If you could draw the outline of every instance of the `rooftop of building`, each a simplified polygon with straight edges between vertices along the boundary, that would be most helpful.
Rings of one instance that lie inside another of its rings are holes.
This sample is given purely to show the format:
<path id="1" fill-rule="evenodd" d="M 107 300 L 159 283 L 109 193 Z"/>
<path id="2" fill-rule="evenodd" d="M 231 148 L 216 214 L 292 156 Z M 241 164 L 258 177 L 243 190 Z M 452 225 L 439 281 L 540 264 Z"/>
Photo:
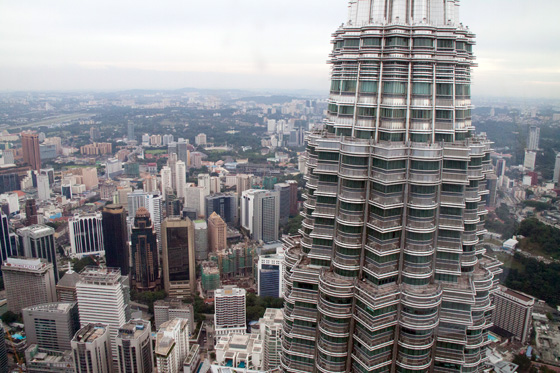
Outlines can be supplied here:
<path id="1" fill-rule="evenodd" d="M 89 324 L 77 331 L 73 339 L 75 341 L 85 343 L 92 343 L 100 337 L 104 335 L 108 330 L 108 326 L 101 324 Z"/>
<path id="2" fill-rule="evenodd" d="M 215 297 L 234 296 L 245 296 L 246 292 L 246 290 L 241 288 L 239 288 L 233 285 L 224 285 L 223 288 L 215 290 L 215 294 L 214 292 Z"/>
<path id="3" fill-rule="evenodd" d="M 160 325 L 159 332 L 172 331 L 173 331 L 180 323 L 182 328 L 186 327 L 188 321 L 185 319 L 178 318 L 174 318 L 174 319 L 164 322 Z"/>
<path id="4" fill-rule="evenodd" d="M 57 287 L 60 287 L 75 288 L 77 283 L 80 281 L 80 274 L 76 272 L 72 271 L 67 271 L 60 279 L 57 284 Z"/>
<path id="5" fill-rule="evenodd" d="M 80 273 L 80 282 L 92 284 L 106 285 L 110 285 L 115 284 L 119 282 L 121 278 L 121 273 L 120 268 L 103 268 L 90 266 L 86 266 Z"/>
<path id="6" fill-rule="evenodd" d="M 158 300 L 154 302 L 154 308 L 159 307 L 167 307 L 175 309 L 192 309 L 192 304 L 183 303 L 181 299 L 173 298 L 168 298 L 164 299 Z"/>
<path id="7" fill-rule="evenodd" d="M 522 293 L 508 288 L 504 286 L 499 286 L 500 291 L 501 291 L 506 294 L 516 298 L 524 302 L 530 302 L 535 300 L 531 297 Z"/>
<path id="8" fill-rule="evenodd" d="M 158 355 L 167 357 L 171 352 L 173 349 L 175 345 L 175 341 L 173 338 L 166 336 L 162 333 L 158 333 L 156 337 L 155 354 Z"/>
<path id="9" fill-rule="evenodd" d="M 73 364 L 73 356 L 71 351 L 58 351 L 39 348 L 34 343 L 27 348 L 26 355 L 28 350 L 30 353 L 31 360 L 26 362 L 30 365 L 45 363 L 45 364 L 68 363 Z"/>
<path id="10" fill-rule="evenodd" d="M 18 229 L 17 233 L 21 235 L 44 235 L 53 234 L 55 230 L 51 227 L 46 225 L 36 224 L 32 225 Z"/>
<path id="11" fill-rule="evenodd" d="M 44 271 L 53 266 L 46 261 L 47 260 L 37 258 L 15 257 L 11 257 L 6 259 L 2 264 L 2 270 L 13 270 L 34 272 L 35 271 Z"/>
<path id="12" fill-rule="evenodd" d="M 39 311 L 55 313 L 63 313 L 61 314 L 67 313 L 76 306 L 75 302 L 71 303 L 63 302 L 59 302 L 53 303 L 42 304 L 25 308 L 24 307 L 23 312 L 35 311 Z"/>
<path id="13" fill-rule="evenodd" d="M 130 321 L 119 328 L 118 338 L 125 339 L 137 339 L 147 331 L 150 332 L 151 326 L 151 322 L 140 319 L 130 320 Z"/>

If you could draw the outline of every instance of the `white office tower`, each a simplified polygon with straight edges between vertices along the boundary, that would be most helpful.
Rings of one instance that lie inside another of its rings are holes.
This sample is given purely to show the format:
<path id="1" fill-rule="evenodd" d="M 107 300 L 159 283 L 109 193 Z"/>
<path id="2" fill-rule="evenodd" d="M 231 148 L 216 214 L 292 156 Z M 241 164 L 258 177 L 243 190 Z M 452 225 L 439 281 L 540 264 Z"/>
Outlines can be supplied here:
<path id="1" fill-rule="evenodd" d="M 558 184 L 560 177 L 560 154 L 559 152 L 556 156 L 555 163 L 553 178 L 553 182 L 556 184 Z"/>
<path id="2" fill-rule="evenodd" d="M 237 177 L 237 181 L 236 192 L 239 198 L 242 194 L 245 190 L 251 189 L 253 181 L 253 175 L 251 174 L 238 174 Z"/>
<path id="3" fill-rule="evenodd" d="M 204 188 L 205 197 L 206 196 L 211 194 L 211 179 L 209 174 L 199 174 L 198 177 L 198 187 L 200 187 Z"/>
<path id="4" fill-rule="evenodd" d="M 495 290 L 500 263 L 487 257 L 480 241 L 483 235 L 486 212 L 483 196 L 488 193 L 486 175 L 491 174 L 490 143 L 485 137 L 476 135 L 471 120 L 470 80 L 473 57 L 474 34 L 459 21 L 459 0 L 350 0 L 348 20 L 333 35 L 334 48 L 330 56 L 332 82 L 324 130 L 309 133 L 306 153 L 307 169 L 301 237 L 286 239 L 282 370 L 288 372 L 480 372 L 484 369 L 493 306 L 489 296 Z"/>
<path id="5" fill-rule="evenodd" d="M 185 198 L 184 189 L 185 191 L 186 179 L 186 166 L 184 162 L 182 161 L 177 161 L 176 164 L 176 171 L 175 175 L 176 179 L 175 186 L 176 184 L 177 197 L 181 199 L 181 198 Z"/>
<path id="6" fill-rule="evenodd" d="M 267 123 L 267 132 L 271 134 L 276 133 L 277 127 L 277 125 L 276 120 L 273 119 L 269 119 Z"/>
<path id="7" fill-rule="evenodd" d="M 38 199 L 41 201 L 49 201 L 51 192 L 50 188 L 48 175 L 38 175 L 37 178 L 37 187 Z"/>
<path id="8" fill-rule="evenodd" d="M 261 339 L 263 343 L 264 350 L 263 365 L 263 370 L 267 371 L 280 368 L 281 344 L 283 313 L 281 309 L 267 308 L 264 315 L 259 321 Z"/>
<path id="9" fill-rule="evenodd" d="M 117 356 L 116 345 L 116 339 L 119 328 L 127 322 L 130 318 L 130 312 L 128 304 L 130 299 L 129 292 L 128 277 L 121 275 L 120 269 L 116 268 L 102 268 L 86 267 L 80 274 L 80 280 L 76 286 L 80 322 L 82 327 L 92 323 L 102 323 L 110 326 L 110 336 L 112 348 L 112 356 L 116 363 Z"/>
<path id="10" fill-rule="evenodd" d="M 527 149 L 530 150 L 538 150 L 539 148 L 540 134 L 540 128 L 535 125 L 533 125 L 529 127 L 529 131 L 527 141 Z"/>
<path id="11" fill-rule="evenodd" d="M 159 373 L 176 373 L 180 372 L 183 366 L 183 362 L 187 356 L 189 349 L 188 321 L 184 319 L 177 318 L 163 323 L 160 327 L 156 336 L 155 352 L 157 371 Z"/>
<path id="12" fill-rule="evenodd" d="M 74 359 L 75 369 L 76 373 L 113 373 L 113 358 L 112 354 L 113 348 L 110 335 L 111 327 L 108 325 L 98 323 L 96 324 L 87 324 L 80 329 L 75 335 L 71 342 Z"/>
<path id="13" fill-rule="evenodd" d="M 148 210 L 156 231 L 157 237 L 157 243 L 159 251 L 161 252 L 161 225 L 163 221 L 163 196 L 156 194 L 147 194 L 146 197 L 146 204 L 145 206 Z"/>
<path id="14" fill-rule="evenodd" d="M 536 158 L 537 154 L 536 151 L 526 150 L 525 149 L 524 164 L 524 168 L 527 170 L 532 171 L 535 169 L 536 163 Z"/>
<path id="15" fill-rule="evenodd" d="M 163 166 L 161 170 L 161 193 L 164 199 L 166 195 L 166 191 L 169 189 L 173 189 L 172 173 L 170 168 L 167 166 Z"/>
<path id="16" fill-rule="evenodd" d="M 146 198 L 147 194 L 141 189 L 137 189 L 127 195 L 127 212 L 129 217 L 134 217 L 138 208 L 142 207 L 146 207 Z"/>
<path id="17" fill-rule="evenodd" d="M 85 215 L 75 215 L 68 220 L 69 235 L 71 247 L 71 254 L 74 256 L 81 257 L 85 255 L 93 255 L 104 254 L 103 232 L 102 221 L 102 215 L 99 211 L 98 213 Z"/>
<path id="18" fill-rule="evenodd" d="M 185 187 L 185 200 L 184 207 L 188 208 L 195 209 L 197 213 L 197 217 L 205 217 L 205 200 L 206 192 L 205 188 L 199 186 L 195 186 L 192 184 L 190 184 Z"/>
<path id="19" fill-rule="evenodd" d="M 220 177 L 216 176 L 212 176 L 209 180 L 210 184 L 210 194 L 214 194 L 221 193 L 221 182 Z"/>
<path id="20" fill-rule="evenodd" d="M 202 133 L 201 133 L 196 136 L 195 137 L 195 144 L 199 146 L 202 146 L 207 144 L 207 138 L 206 134 Z"/>
<path id="21" fill-rule="evenodd" d="M 242 192 L 241 205 L 241 225 L 250 235 L 253 240 L 257 241 L 261 240 L 267 242 L 278 240 L 279 228 L 280 206 L 280 199 L 279 192 L 275 191 L 262 190 L 258 189 L 250 189 Z"/>
<path id="22" fill-rule="evenodd" d="M 151 332 L 151 322 L 140 319 L 129 320 L 128 323 L 119 328 L 116 340 L 117 349 L 118 373 L 150 373 L 154 372 L 153 355 L 153 350 L 150 336 Z"/>
<path id="23" fill-rule="evenodd" d="M 41 348 L 50 350 L 63 351 L 70 350 L 72 338 L 79 328 L 79 323 L 77 303 L 49 303 L 41 304 L 23 309 L 22 313 L 28 345 L 36 344 Z"/>
<path id="24" fill-rule="evenodd" d="M 16 257 L 12 257 L 3 262 L 1 267 L 6 295 L 8 310 L 19 314 L 24 308 L 40 304 L 48 303 L 52 303 L 56 301 L 56 292 L 53 265 L 42 259 Z"/>
<path id="25" fill-rule="evenodd" d="M 215 290 L 214 295 L 215 312 L 214 319 L 215 332 L 217 337 L 230 334 L 231 333 L 242 334 L 246 333 L 246 294 L 246 290 L 232 285 L 228 285 L 220 289 Z"/>

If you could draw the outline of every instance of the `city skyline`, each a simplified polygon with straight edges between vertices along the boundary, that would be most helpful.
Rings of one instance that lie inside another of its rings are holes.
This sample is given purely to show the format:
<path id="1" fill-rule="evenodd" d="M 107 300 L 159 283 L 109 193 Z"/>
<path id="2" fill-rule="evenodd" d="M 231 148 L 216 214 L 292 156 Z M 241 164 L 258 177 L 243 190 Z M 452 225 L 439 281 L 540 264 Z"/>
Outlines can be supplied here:
<path id="1" fill-rule="evenodd" d="M 207 88 L 328 91 L 329 67 L 326 63 L 326 57 L 332 48 L 328 38 L 347 11 L 347 0 L 258 3 L 243 0 L 232 2 L 217 0 L 212 7 L 202 3 L 168 1 L 164 4 L 138 3 L 133 7 L 126 3 L 114 4 L 108 1 L 84 2 L 69 8 L 65 2 L 46 5 L 39 2 L 4 4 L 0 7 L 0 53 L 9 57 L 0 62 L 0 91 L 43 90 L 93 90 Z M 529 5 L 525 2 L 498 0 L 490 3 L 474 0 L 461 9 L 461 19 L 477 36 L 476 53 L 479 65 L 474 73 L 473 96 L 558 97 L 560 78 L 554 62 L 558 53 L 554 49 L 554 8 L 559 6 L 543 0 Z M 519 53 L 519 45 L 524 45 L 524 54 Z M 521 29 L 518 24 L 528 25 Z"/>

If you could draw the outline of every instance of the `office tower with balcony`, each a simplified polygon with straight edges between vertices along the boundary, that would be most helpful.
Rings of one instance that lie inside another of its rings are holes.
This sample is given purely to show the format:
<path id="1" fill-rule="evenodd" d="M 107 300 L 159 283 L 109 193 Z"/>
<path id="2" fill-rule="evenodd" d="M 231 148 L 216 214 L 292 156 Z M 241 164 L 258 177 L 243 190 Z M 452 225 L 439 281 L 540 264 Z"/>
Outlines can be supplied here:
<path id="1" fill-rule="evenodd" d="M 151 322 L 140 319 L 134 319 L 119 328 L 118 334 L 116 340 L 117 349 L 118 373 L 124 373 L 133 372 L 152 373 L 154 370 L 152 345 L 150 336 L 151 332 Z"/>
<path id="2" fill-rule="evenodd" d="M 40 171 L 41 167 L 41 162 L 39 140 L 39 135 L 35 133 L 25 132 L 21 134 L 21 138 L 23 155 L 23 159 L 25 163 L 32 167 L 35 171 Z"/>
<path id="3" fill-rule="evenodd" d="M 9 311 L 16 313 L 20 313 L 23 308 L 45 303 L 52 303 L 56 301 L 55 279 L 54 275 L 53 266 L 44 259 L 16 257 L 12 257 L 3 262 L 1 267 L 2 275 L 6 292 L 6 297 Z"/>
<path id="4" fill-rule="evenodd" d="M 196 289 L 195 248 L 194 243 L 195 237 L 195 232 L 194 225 L 191 220 L 187 218 L 172 217 L 164 220 L 162 227 L 162 261 L 163 283 L 165 291 L 170 297 L 181 298 L 194 294 Z"/>
<path id="5" fill-rule="evenodd" d="M 131 236 L 131 256 L 132 260 L 131 273 L 131 286 L 139 292 L 158 290 L 161 284 L 159 269 L 158 248 L 157 249 L 156 233 L 149 212 L 146 208 L 141 207 L 136 210 Z"/>
<path id="6" fill-rule="evenodd" d="M 217 289 L 214 294 L 215 298 L 214 299 L 215 311 L 214 318 L 215 332 L 217 337 L 227 335 L 231 333 L 245 334 L 247 330 L 246 321 L 246 290 L 232 285 L 227 285 L 221 289 Z"/>
<path id="7" fill-rule="evenodd" d="M 475 134 L 471 121 L 470 76 L 473 61 L 474 34 L 459 21 L 459 1 L 453 0 L 350 0 L 348 20 L 333 35 L 334 48 L 330 58 L 332 81 L 327 115 L 323 129 L 309 134 L 306 155 L 306 186 L 301 237 L 285 239 L 285 279 L 282 369 L 287 372 L 479 372 L 483 370 L 493 307 L 489 296 L 496 289 L 500 263 L 486 256 L 480 240 L 484 232 L 486 175 L 491 172 L 489 140 Z"/>
<path id="8" fill-rule="evenodd" d="M 35 344 L 44 349 L 60 351 L 71 350 L 71 340 L 79 328 L 78 308 L 77 303 L 73 303 L 52 303 L 42 304 L 25 308 L 22 311 L 28 345 Z"/>
<path id="9" fill-rule="evenodd" d="M 128 277 L 121 275 L 119 268 L 104 268 L 86 267 L 80 273 L 80 280 L 76 286 L 79 316 L 81 326 L 85 327 L 89 324 L 95 324 L 100 323 L 106 325 L 110 336 L 110 342 L 112 350 L 111 354 L 116 366 L 117 356 L 116 338 L 120 327 L 130 320 L 130 310 L 129 306 L 130 296 L 129 290 Z"/>
<path id="10" fill-rule="evenodd" d="M 113 372 L 113 358 L 112 354 L 113 348 L 110 334 L 111 330 L 111 326 L 99 323 L 92 323 L 84 326 L 77 332 L 71 342 L 74 359 L 74 364 L 76 373 L 109 373 Z"/>
<path id="11" fill-rule="evenodd" d="M 128 275 L 130 266 L 129 259 L 129 248 L 127 228 L 126 217 L 126 212 L 122 206 L 109 204 L 104 207 L 102 213 L 102 221 L 105 253 L 106 265 L 111 268 L 119 268 L 122 275 Z"/>
<path id="12" fill-rule="evenodd" d="M 85 255 L 98 255 L 104 253 L 102 214 L 103 213 L 97 212 L 93 214 L 83 215 L 75 215 L 68 220 L 69 235 L 71 247 L 71 252 L 73 256 L 81 257 Z"/>

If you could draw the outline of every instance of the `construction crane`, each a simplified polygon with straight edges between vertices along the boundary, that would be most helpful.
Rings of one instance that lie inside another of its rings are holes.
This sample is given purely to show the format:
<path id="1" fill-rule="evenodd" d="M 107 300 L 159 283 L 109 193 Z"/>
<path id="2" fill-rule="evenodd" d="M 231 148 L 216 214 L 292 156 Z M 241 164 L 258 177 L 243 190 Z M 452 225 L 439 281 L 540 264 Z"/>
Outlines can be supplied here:
<path id="1" fill-rule="evenodd" d="M 12 347 L 13 353 L 17 362 L 18 369 L 20 373 L 24 372 L 22 367 L 23 365 L 23 363 L 20 358 L 16 348 L 14 342 L 10 333 L 6 333 L 11 343 Z"/>

